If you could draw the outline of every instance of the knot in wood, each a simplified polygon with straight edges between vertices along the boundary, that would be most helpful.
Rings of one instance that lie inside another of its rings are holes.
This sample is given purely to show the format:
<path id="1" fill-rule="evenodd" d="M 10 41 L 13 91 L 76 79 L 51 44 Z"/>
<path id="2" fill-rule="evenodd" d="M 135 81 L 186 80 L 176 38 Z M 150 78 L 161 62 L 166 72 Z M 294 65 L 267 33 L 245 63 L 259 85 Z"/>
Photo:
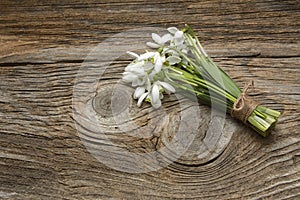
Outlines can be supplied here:
<path id="1" fill-rule="evenodd" d="M 113 92 L 111 88 L 107 87 L 103 89 L 97 92 L 97 93 L 93 99 L 93 108 L 100 116 L 105 117 L 112 117 L 119 114 L 125 110 L 128 106 L 128 100 L 129 102 L 128 95 L 124 91 L 118 90 L 117 92 Z"/>

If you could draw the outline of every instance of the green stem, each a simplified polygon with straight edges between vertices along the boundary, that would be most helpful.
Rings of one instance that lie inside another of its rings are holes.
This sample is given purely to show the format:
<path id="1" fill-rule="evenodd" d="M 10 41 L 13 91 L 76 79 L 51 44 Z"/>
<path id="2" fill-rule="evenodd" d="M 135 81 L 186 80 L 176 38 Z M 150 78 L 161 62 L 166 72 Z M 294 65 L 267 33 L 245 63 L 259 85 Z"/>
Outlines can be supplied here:
<path id="1" fill-rule="evenodd" d="M 188 79 L 188 82 L 192 83 L 192 85 L 196 85 L 200 88 L 211 91 L 207 95 L 210 95 L 211 101 L 216 101 L 211 98 L 227 98 L 225 103 L 228 111 L 230 113 L 234 103 L 241 93 L 240 89 L 235 83 L 222 69 L 218 67 L 206 53 L 199 40 L 193 30 L 187 25 L 183 31 L 186 41 L 194 57 L 195 61 L 191 59 L 186 55 L 180 52 L 182 57 L 188 61 L 190 65 L 192 65 L 194 69 L 194 74 L 186 76 L 184 72 L 182 79 Z M 279 112 L 259 105 L 255 109 L 252 113 L 248 118 L 248 122 L 251 127 L 259 133 L 264 136 L 268 135 L 274 127 L 280 114 Z"/>

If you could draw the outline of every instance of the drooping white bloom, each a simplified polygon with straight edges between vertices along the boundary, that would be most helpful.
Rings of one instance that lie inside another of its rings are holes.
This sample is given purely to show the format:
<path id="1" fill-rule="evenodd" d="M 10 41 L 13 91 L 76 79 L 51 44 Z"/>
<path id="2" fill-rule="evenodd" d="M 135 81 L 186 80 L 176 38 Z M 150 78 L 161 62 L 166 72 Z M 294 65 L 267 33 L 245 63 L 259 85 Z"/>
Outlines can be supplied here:
<path id="1" fill-rule="evenodd" d="M 178 50 L 183 52 L 183 53 L 187 54 L 188 50 L 186 43 L 185 45 L 185 40 L 184 35 L 182 31 L 177 30 L 174 34 L 173 40 L 170 42 L 170 46 L 173 47 L 174 47 Z"/>
<path id="2" fill-rule="evenodd" d="M 156 33 L 152 33 L 152 38 L 154 42 L 148 42 L 146 43 L 149 47 L 154 48 L 159 48 L 165 45 L 165 43 L 166 43 L 172 39 L 172 36 L 170 34 L 166 34 L 161 37 L 157 34 Z"/>
<path id="3" fill-rule="evenodd" d="M 162 87 L 165 92 L 169 94 L 171 93 L 175 93 L 175 88 L 170 84 L 166 82 L 161 81 L 157 81 L 157 84 Z"/>
<path id="4" fill-rule="evenodd" d="M 144 65 L 144 62 L 134 62 L 130 64 L 125 68 L 125 72 L 123 74 L 123 81 L 128 82 L 132 82 L 132 86 L 134 87 L 143 85 L 144 84 L 146 80 L 147 74 L 145 70 L 142 66 Z"/>
<path id="5" fill-rule="evenodd" d="M 175 92 L 175 88 L 173 86 L 166 82 L 160 81 L 155 81 L 151 87 L 148 91 L 149 92 L 145 92 L 144 88 L 137 88 L 134 94 L 134 97 L 139 99 L 137 104 L 139 108 L 144 100 L 145 100 L 149 101 L 154 108 L 159 108 L 161 105 L 161 99 L 163 99 L 163 92 L 165 92 L 168 94 L 170 94 Z"/>
<path id="6" fill-rule="evenodd" d="M 135 91 L 133 97 L 135 98 L 133 99 L 138 99 L 139 98 L 144 94 L 146 89 L 144 88 L 146 87 L 137 87 Z"/>
<path id="7" fill-rule="evenodd" d="M 140 55 L 140 56 L 134 53 L 130 52 L 127 52 L 131 55 L 135 57 L 136 57 L 137 62 L 129 64 L 125 69 L 126 72 L 126 69 L 139 68 L 144 68 L 145 71 L 151 70 L 154 66 L 154 68 L 157 74 L 158 73 L 160 72 L 164 62 L 165 62 L 165 56 L 160 54 L 159 52 L 147 52 L 143 54 Z M 150 61 L 150 59 L 153 59 L 153 62 Z"/>
<path id="8" fill-rule="evenodd" d="M 137 104 L 138 107 L 140 107 L 143 101 L 149 94 L 149 92 L 147 92 L 143 94 L 139 97 Z"/>
<path id="9" fill-rule="evenodd" d="M 159 86 L 156 81 L 153 85 L 152 89 L 151 90 L 150 97 L 149 95 L 151 104 L 154 108 L 159 108 L 161 105 L 160 95 Z"/>
<path id="10" fill-rule="evenodd" d="M 176 33 L 175 31 L 174 37 L 174 41 L 175 45 L 177 45 L 178 46 L 183 44 L 184 42 L 183 32 L 181 31 L 177 31 Z"/>
<path id="11" fill-rule="evenodd" d="M 164 62 L 165 62 L 165 57 L 164 55 L 160 55 L 160 53 L 156 52 L 156 55 L 155 53 L 154 58 L 155 68 L 154 68 L 157 73 L 158 73 L 160 72 Z"/>
<path id="12" fill-rule="evenodd" d="M 140 55 L 137 59 L 139 61 L 147 60 L 155 56 L 156 52 L 147 52 L 145 53 Z"/>

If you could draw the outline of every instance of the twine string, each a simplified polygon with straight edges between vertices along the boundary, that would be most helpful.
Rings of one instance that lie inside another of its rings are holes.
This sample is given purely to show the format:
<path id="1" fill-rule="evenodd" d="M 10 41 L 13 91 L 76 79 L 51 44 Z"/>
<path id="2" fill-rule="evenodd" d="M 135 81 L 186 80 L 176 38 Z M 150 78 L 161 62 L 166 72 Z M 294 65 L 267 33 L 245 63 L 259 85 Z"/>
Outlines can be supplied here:
<path id="1" fill-rule="evenodd" d="M 231 111 L 231 116 L 242 121 L 245 124 L 247 124 L 248 117 L 251 115 L 254 110 L 259 104 L 259 103 L 249 98 L 249 97 L 247 94 L 247 92 L 250 86 L 253 86 L 253 82 L 252 80 L 248 82 L 247 82 L 244 87 L 242 92 L 240 95 L 236 100 Z"/>

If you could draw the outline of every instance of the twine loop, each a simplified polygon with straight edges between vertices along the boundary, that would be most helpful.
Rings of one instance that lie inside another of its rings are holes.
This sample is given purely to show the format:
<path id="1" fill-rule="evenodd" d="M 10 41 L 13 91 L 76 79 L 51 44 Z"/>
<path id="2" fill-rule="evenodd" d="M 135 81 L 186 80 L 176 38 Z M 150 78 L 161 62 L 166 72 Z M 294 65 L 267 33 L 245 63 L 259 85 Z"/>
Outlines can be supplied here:
<path id="1" fill-rule="evenodd" d="M 231 111 L 231 116 L 242 121 L 244 124 L 248 124 L 247 123 L 248 118 L 254 110 L 259 104 L 259 103 L 250 99 L 249 98 L 246 93 L 250 86 L 253 86 L 253 82 L 252 80 L 245 84 L 245 85 L 242 92 L 238 98 L 236 100 Z"/>

